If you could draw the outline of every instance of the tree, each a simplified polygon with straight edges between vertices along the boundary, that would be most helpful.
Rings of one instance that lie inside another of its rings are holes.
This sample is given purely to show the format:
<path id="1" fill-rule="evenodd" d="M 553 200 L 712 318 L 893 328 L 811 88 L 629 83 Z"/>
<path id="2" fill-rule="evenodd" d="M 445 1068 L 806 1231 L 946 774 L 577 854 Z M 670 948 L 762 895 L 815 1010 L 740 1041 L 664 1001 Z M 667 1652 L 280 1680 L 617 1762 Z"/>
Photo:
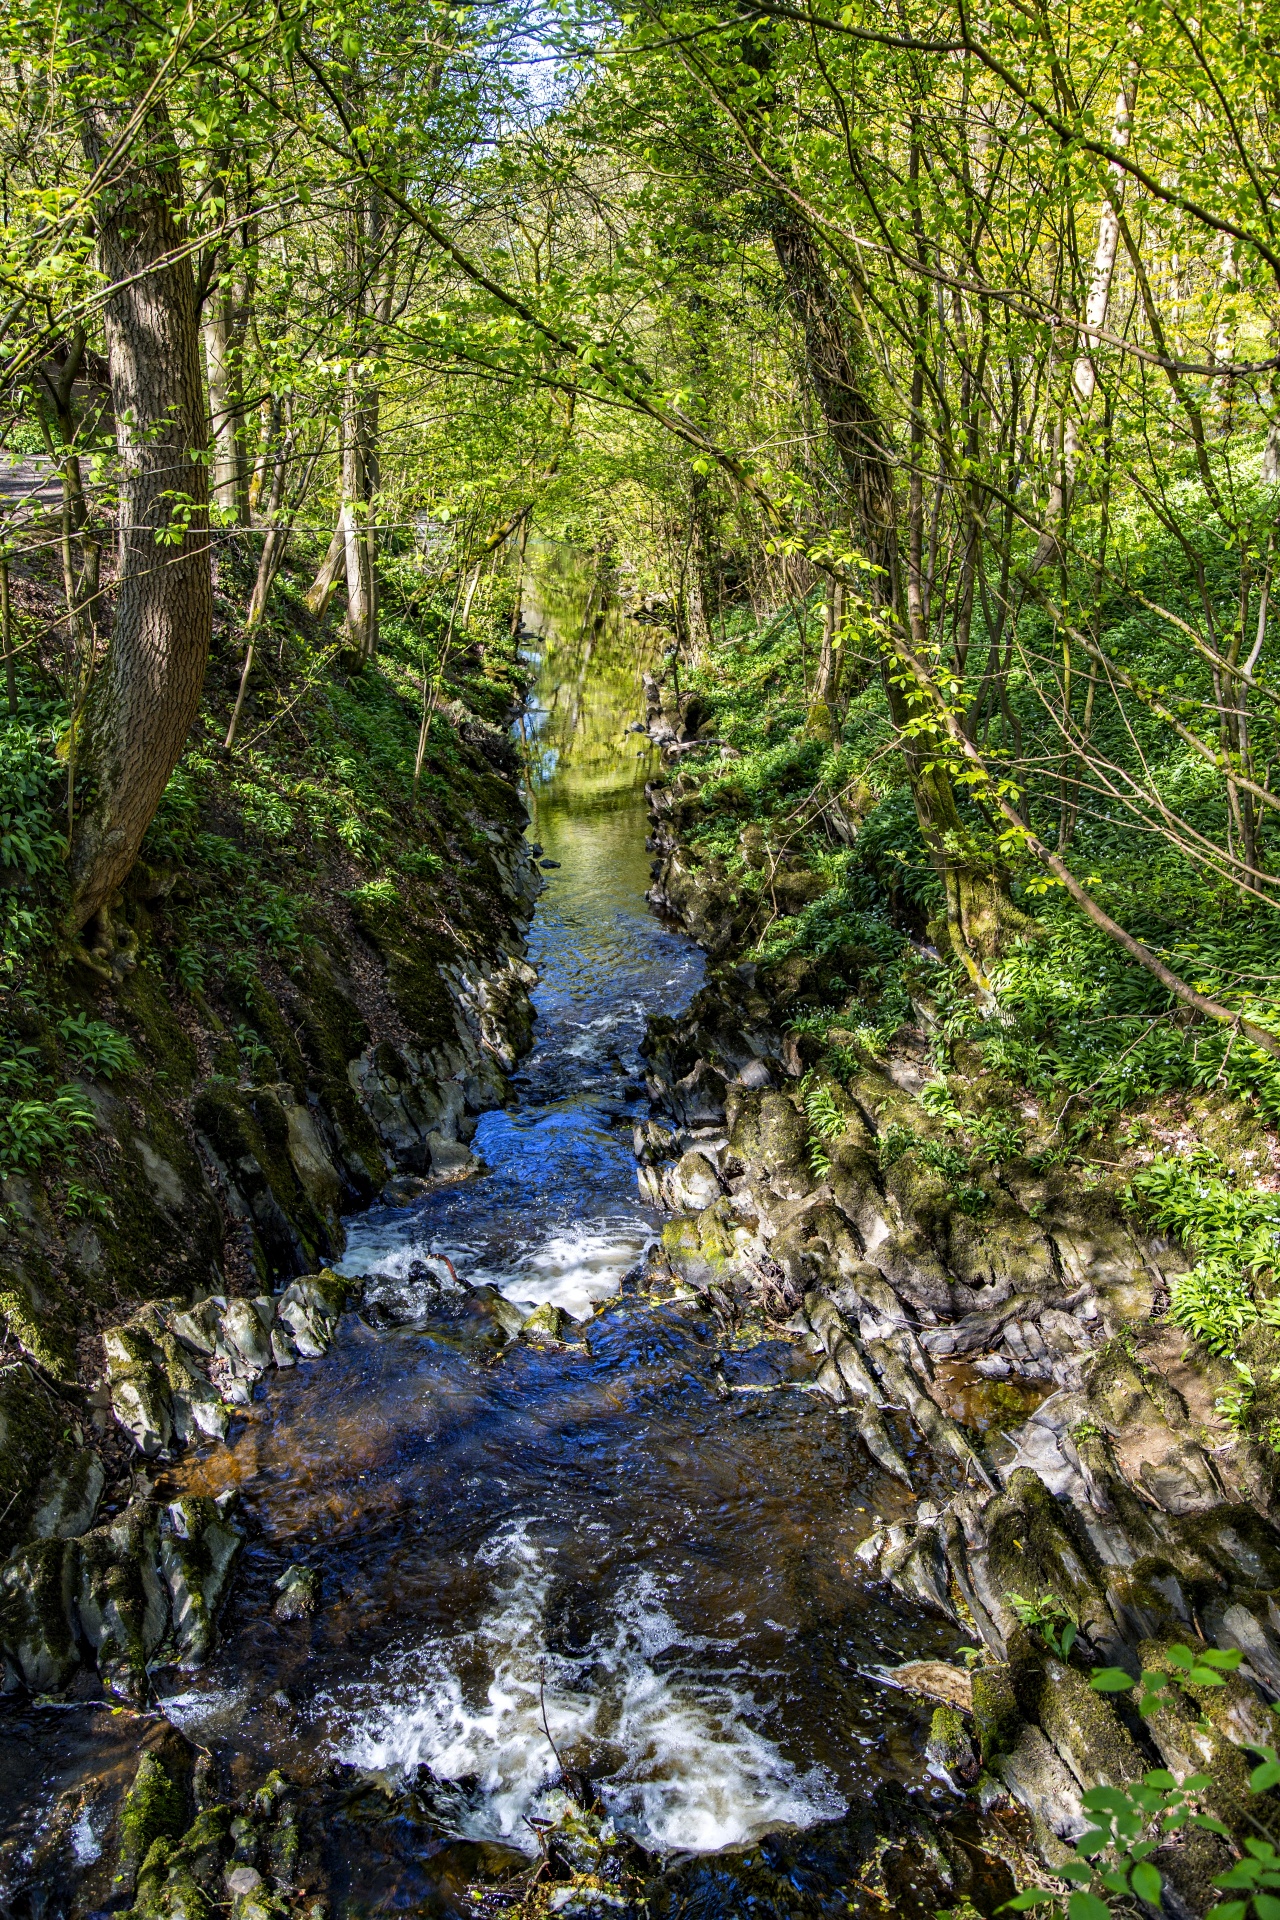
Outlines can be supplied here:
<path id="1" fill-rule="evenodd" d="M 95 184 L 93 206 L 101 270 L 110 288 L 103 311 L 120 468 L 116 612 L 109 647 L 73 721 L 69 747 L 88 786 L 88 797 L 72 828 L 72 917 L 78 928 L 96 920 L 108 947 L 112 899 L 136 859 L 144 834 L 188 736 L 203 684 L 213 628 L 205 460 L 207 432 L 194 278 L 181 233 L 182 190 L 177 146 L 164 100 L 146 96 L 154 77 L 131 14 L 121 13 L 81 111 L 83 147 Z"/>

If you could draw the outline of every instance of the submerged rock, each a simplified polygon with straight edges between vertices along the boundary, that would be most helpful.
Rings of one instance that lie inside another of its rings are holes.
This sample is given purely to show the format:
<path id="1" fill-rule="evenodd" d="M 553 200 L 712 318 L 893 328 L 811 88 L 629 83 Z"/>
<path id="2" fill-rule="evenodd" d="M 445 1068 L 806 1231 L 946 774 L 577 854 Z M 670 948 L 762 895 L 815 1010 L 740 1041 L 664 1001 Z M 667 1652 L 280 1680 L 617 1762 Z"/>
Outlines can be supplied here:
<path id="1" fill-rule="evenodd" d="M 539 1306 L 523 1320 L 520 1330 L 520 1337 L 536 1345 L 561 1343 L 566 1322 L 566 1315 L 550 1301 Z"/>
<path id="2" fill-rule="evenodd" d="M 278 1596 L 271 1610 L 277 1619 L 292 1620 L 313 1614 L 318 1610 L 320 1601 L 320 1577 L 314 1569 L 301 1564 L 293 1564 L 274 1583 Z"/>

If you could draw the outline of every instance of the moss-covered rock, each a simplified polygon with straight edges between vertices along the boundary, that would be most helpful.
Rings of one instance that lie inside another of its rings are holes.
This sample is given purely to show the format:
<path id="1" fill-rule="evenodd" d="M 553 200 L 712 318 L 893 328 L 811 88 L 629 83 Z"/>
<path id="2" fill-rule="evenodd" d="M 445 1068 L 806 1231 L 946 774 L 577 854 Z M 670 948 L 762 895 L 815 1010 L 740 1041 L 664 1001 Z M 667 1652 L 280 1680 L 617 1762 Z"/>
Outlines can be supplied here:
<path id="1" fill-rule="evenodd" d="M 9 1668 L 34 1693 L 57 1691 L 67 1684 L 79 1665 L 78 1624 L 74 1601 L 79 1563 L 79 1542 L 50 1538 L 29 1545 L 13 1554 L 0 1570 L 0 1642 Z"/>
<path id="2" fill-rule="evenodd" d="M 1116 1631 L 1103 1588 L 1096 1575 L 1092 1553 L 1070 1519 L 1070 1510 L 1054 1499 L 1034 1471 L 1018 1467 L 1009 1478 L 1007 1491 L 989 1504 L 983 1516 L 988 1538 L 987 1553 L 991 1582 L 998 1595 L 1017 1593 L 1034 1602 L 1049 1593 L 1065 1606 L 1072 1620 L 1101 1647 L 1109 1644 Z"/>
<path id="3" fill-rule="evenodd" d="M 117 1824 L 116 1854 L 112 1879 L 112 1895 L 117 1900 L 135 1893 L 145 1867 L 156 1876 L 166 1864 L 173 1843 L 179 1840 L 188 1824 L 191 1754 L 184 1740 L 167 1727 L 140 1759 L 135 1777 L 122 1805 Z"/>

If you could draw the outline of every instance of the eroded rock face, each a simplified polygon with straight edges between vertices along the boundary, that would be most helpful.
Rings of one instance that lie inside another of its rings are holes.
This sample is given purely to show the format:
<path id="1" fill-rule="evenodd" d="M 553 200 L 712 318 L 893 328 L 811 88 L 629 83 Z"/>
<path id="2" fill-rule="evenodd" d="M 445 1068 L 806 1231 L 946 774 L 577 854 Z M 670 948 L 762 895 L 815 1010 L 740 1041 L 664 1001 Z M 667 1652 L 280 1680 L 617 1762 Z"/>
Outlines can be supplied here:
<path id="1" fill-rule="evenodd" d="M 146 1699 L 148 1667 L 163 1659 L 182 1665 L 197 1665 L 213 1647 L 215 1621 L 244 1538 L 230 1517 L 234 1495 L 219 1502 L 186 1498 L 166 1508 L 146 1499 L 134 1502 L 116 1519 L 73 1540 L 51 1539 L 15 1552 L 0 1570 L 0 1640 L 5 1656 L 7 1683 L 45 1694 L 65 1688 L 85 1659 L 94 1662 L 104 1683 L 123 1699 Z"/>
<path id="2" fill-rule="evenodd" d="M 948 1704 L 930 1739 L 934 1763 L 988 1807 L 1013 1802 L 1028 1815 L 1042 1862 L 1057 1865 L 1085 1828 L 1084 1792 L 1134 1783 L 1152 1763 L 1110 1701 L 1087 1685 L 1089 1664 L 1161 1669 L 1170 1643 L 1237 1646 L 1245 1660 L 1227 1688 L 1174 1690 L 1148 1731 L 1173 1774 L 1212 1773 L 1214 1813 L 1236 1837 L 1249 1832 L 1246 1741 L 1264 1741 L 1267 1699 L 1280 1696 L 1280 1535 L 1272 1511 L 1274 1481 L 1242 1444 L 1205 1442 L 1212 1392 L 1181 1361 L 1182 1338 L 1158 1324 L 1157 1297 L 1184 1263 L 1176 1250 L 1139 1237 L 1112 1201 L 1016 1159 L 958 1191 L 945 1129 L 916 1098 L 928 1076 L 920 1058 L 862 1056 L 840 1086 L 829 1082 L 820 1132 L 809 1121 L 815 1054 L 784 1025 L 798 981 L 726 966 L 680 1018 L 653 1021 L 647 1047 L 651 1118 L 635 1130 L 641 1190 L 677 1213 L 664 1238 L 664 1261 L 721 1316 L 751 1314 L 810 1345 L 816 1386 L 845 1412 L 875 1464 L 922 1495 L 913 1516 L 873 1531 L 856 1550 L 863 1573 L 958 1624 L 984 1647 L 967 1708 Z M 715 872 L 686 859 L 678 838 L 687 798 L 678 782 L 653 795 L 662 900 L 714 954 L 732 954 L 731 905 Z M 1232 1858 L 1230 1844 L 1206 1832 L 1186 1847 L 1159 1850 L 1172 1913 L 1198 1915 L 1217 1898 L 1210 1881 Z M 965 1424 L 984 1394 L 1017 1390 L 1029 1412 L 1006 1432 Z M 1063 1660 L 1052 1635 L 1070 1622 L 1078 1651 Z M 697 1104 L 703 1089 L 724 1107 Z"/>

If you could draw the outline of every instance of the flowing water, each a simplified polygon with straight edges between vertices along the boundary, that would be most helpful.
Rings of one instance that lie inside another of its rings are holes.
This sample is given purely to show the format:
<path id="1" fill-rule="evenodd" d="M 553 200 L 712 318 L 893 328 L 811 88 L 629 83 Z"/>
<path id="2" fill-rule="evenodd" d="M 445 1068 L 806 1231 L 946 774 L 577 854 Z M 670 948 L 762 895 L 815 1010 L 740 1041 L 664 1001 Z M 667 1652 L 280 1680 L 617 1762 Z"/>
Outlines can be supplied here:
<path id="1" fill-rule="evenodd" d="M 870 1664 L 952 1651 L 956 1636 L 861 1583 L 854 1548 L 877 1520 L 902 1510 L 902 1490 L 875 1471 L 852 1428 L 811 1385 L 813 1359 L 785 1339 L 727 1352 L 696 1302 L 656 1304 L 636 1284 L 661 1220 L 639 1201 L 629 1127 L 645 1107 L 638 1049 L 648 1013 L 681 1007 L 698 988 L 701 954 L 645 908 L 647 750 L 623 730 L 640 709 L 636 626 L 589 610 L 587 581 L 543 560 L 537 683 L 526 719 L 532 834 L 552 862 L 529 940 L 537 970 L 535 1046 L 512 1080 L 510 1105 L 481 1119 L 473 1147 L 488 1169 L 475 1179 L 351 1221 L 346 1270 L 377 1277 L 326 1357 L 270 1378 L 224 1444 L 185 1458 L 168 1482 L 211 1493 L 238 1484 L 250 1538 L 215 1662 L 198 1676 L 171 1676 L 170 1718 L 215 1752 L 237 1791 L 275 1765 L 328 1797 L 330 1869 L 352 1912 L 447 1912 L 479 1844 L 534 1851 L 531 1820 L 562 1765 L 590 1774 L 616 1825 L 656 1851 L 710 1851 L 826 1820 L 887 1777 L 950 1805 L 924 1761 L 927 1710 L 865 1677 Z M 569 1346 L 501 1345 L 489 1313 L 441 1302 L 434 1276 L 443 1253 L 467 1281 L 485 1281 L 525 1306 L 552 1300 L 579 1323 Z M 315 1616 L 283 1623 L 272 1611 L 276 1580 L 297 1561 L 319 1571 L 323 1601 Z M 361 1781 L 401 1793 L 396 1821 L 361 1822 Z"/>

